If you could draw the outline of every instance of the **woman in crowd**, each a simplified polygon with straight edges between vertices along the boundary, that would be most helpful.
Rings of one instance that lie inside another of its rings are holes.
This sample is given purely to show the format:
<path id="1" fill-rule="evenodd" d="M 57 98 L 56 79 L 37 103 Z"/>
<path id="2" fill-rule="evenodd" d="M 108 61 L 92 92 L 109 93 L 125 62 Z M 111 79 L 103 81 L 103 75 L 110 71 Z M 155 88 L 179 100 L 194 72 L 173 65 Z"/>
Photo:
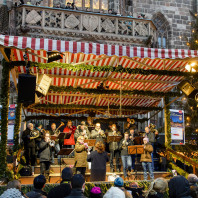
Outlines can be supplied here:
<path id="1" fill-rule="evenodd" d="M 105 146 L 103 142 L 102 141 L 98 141 L 95 146 L 95 151 L 91 152 L 90 156 L 89 154 L 87 160 L 89 162 L 91 162 L 91 176 L 90 181 L 105 181 L 106 175 L 106 162 L 110 161 L 108 156 L 106 151 L 105 153 Z"/>
<path id="2" fill-rule="evenodd" d="M 144 194 L 145 198 L 162 198 L 164 197 L 164 193 L 165 193 L 168 187 L 168 182 L 163 178 L 158 178 L 156 179 L 152 182 L 151 183 L 149 188 Z"/>
<path id="3" fill-rule="evenodd" d="M 77 174 L 81 174 L 85 177 L 86 168 L 87 166 L 87 157 L 88 147 L 87 143 L 84 143 L 84 136 L 79 136 L 77 140 L 77 142 L 75 146 L 75 165 L 74 165 L 76 168 L 76 172 Z"/>

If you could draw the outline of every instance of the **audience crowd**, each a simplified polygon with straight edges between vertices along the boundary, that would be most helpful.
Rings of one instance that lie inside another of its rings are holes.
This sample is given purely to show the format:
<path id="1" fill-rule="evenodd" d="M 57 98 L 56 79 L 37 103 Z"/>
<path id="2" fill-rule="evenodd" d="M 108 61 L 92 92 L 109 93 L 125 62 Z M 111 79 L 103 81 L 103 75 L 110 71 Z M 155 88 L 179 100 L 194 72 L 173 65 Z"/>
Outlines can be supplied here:
<path id="1" fill-rule="evenodd" d="M 89 193 L 89 198 L 151 198 L 163 198 L 165 193 L 168 192 L 170 198 L 198 198 L 198 177 L 194 174 L 189 174 L 188 178 L 181 176 L 176 176 L 170 179 L 169 181 L 163 178 L 158 178 L 152 181 L 148 189 L 144 191 L 144 187 L 140 187 L 136 182 L 133 182 L 126 187 L 124 187 L 124 181 L 121 177 L 117 177 L 114 181 L 114 185 L 106 192 L 102 192 L 101 188 L 96 186 L 91 189 Z M 21 190 L 21 185 L 19 180 L 15 180 L 11 181 L 7 184 L 7 188 L 0 197 L 1 198 L 87 198 L 84 194 L 85 188 L 85 179 L 82 174 L 77 174 L 73 175 L 71 168 L 67 167 L 63 169 L 61 177 L 62 177 L 60 184 L 51 189 L 48 194 L 43 190 L 46 184 L 46 180 L 44 176 L 40 175 L 34 178 L 33 187 L 31 191 L 25 194 Z"/>

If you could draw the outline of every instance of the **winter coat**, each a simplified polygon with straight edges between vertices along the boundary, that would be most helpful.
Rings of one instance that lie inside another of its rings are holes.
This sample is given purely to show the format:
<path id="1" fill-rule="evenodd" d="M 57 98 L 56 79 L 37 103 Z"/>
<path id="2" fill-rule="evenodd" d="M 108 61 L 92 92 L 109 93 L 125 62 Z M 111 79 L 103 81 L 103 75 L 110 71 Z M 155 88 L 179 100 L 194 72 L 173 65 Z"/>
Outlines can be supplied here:
<path id="1" fill-rule="evenodd" d="M 107 152 L 99 153 L 96 151 L 92 151 L 90 155 L 88 155 L 87 160 L 89 162 L 91 162 L 91 176 L 90 181 L 105 181 L 106 173 L 106 164 L 109 160 L 109 158 L 107 154 Z"/>
<path id="2" fill-rule="evenodd" d="M 149 198 L 163 198 L 164 196 L 164 194 L 162 193 L 156 192 L 158 193 L 153 195 L 149 194 L 148 197 Z"/>
<path id="3" fill-rule="evenodd" d="M 133 143 L 129 138 L 127 141 L 123 138 L 120 143 L 119 146 L 120 151 L 121 149 L 121 156 L 127 156 L 131 154 L 128 154 L 128 146 L 132 146 L 133 144 Z"/>
<path id="4" fill-rule="evenodd" d="M 82 125 L 77 126 L 77 129 L 75 130 L 74 137 L 75 141 L 77 141 L 77 138 L 82 135 L 83 131 L 80 127 Z M 85 125 L 84 129 L 86 132 L 85 140 L 86 139 L 90 139 L 90 133 L 87 127 Z"/>
<path id="5" fill-rule="evenodd" d="M 85 144 L 80 144 L 78 141 L 75 146 L 75 158 L 74 156 L 75 162 L 75 167 L 87 167 L 87 150 L 84 145 Z"/>
<path id="6" fill-rule="evenodd" d="M 155 135 L 155 133 L 151 132 L 147 133 L 149 134 L 145 133 L 144 132 L 143 137 L 147 137 L 148 138 L 150 143 L 152 144 L 152 143 L 156 142 Z"/>
<path id="7" fill-rule="evenodd" d="M 33 190 L 27 193 L 26 194 L 27 197 L 30 198 L 36 198 L 40 197 L 47 198 L 47 193 L 39 189 L 34 189 L 33 187 Z"/>
<path id="8" fill-rule="evenodd" d="M 28 127 L 27 129 L 23 131 L 22 135 L 22 139 L 24 143 L 24 146 L 25 148 L 30 147 L 36 147 L 35 143 L 35 139 L 30 139 L 31 131 Z"/>
<path id="9" fill-rule="evenodd" d="M 109 150 L 112 151 L 119 150 L 119 142 L 110 142 L 109 145 Z M 109 131 L 111 132 L 108 132 L 108 136 L 122 136 L 120 132 L 119 131 L 115 133 L 117 134 L 115 135 L 113 135 L 113 131 Z"/>
<path id="10" fill-rule="evenodd" d="M 153 152 L 153 148 L 151 144 L 149 143 L 148 142 L 145 146 L 144 151 L 143 155 L 142 153 L 141 156 L 140 162 L 152 162 L 151 153 Z"/>
<path id="11" fill-rule="evenodd" d="M 50 143 L 48 143 L 44 140 L 42 140 L 39 144 L 39 152 L 40 162 L 45 161 L 51 161 L 51 148 L 49 144 Z"/>
<path id="12" fill-rule="evenodd" d="M 82 190 L 80 189 L 72 189 L 71 193 L 67 196 L 64 198 L 86 198 L 84 195 Z"/>
<path id="13" fill-rule="evenodd" d="M 91 131 L 91 139 L 96 139 L 96 143 L 99 141 L 105 142 L 104 141 L 106 138 L 106 136 L 103 130 L 101 130 L 102 135 L 101 133 L 100 135 L 96 129 L 95 129 Z"/>
<path id="14" fill-rule="evenodd" d="M 172 198 L 191 198 L 190 193 L 190 186 L 188 181 L 185 177 L 178 175 L 180 176 L 176 176 L 171 179 L 170 180 L 168 184 L 169 188 L 169 197 Z"/>
<path id="15" fill-rule="evenodd" d="M 69 139 L 64 139 L 64 145 L 75 145 L 74 135 L 76 128 L 75 126 L 70 127 L 72 128 L 66 127 L 64 128 L 63 132 L 66 133 L 71 133 L 71 135 Z"/>

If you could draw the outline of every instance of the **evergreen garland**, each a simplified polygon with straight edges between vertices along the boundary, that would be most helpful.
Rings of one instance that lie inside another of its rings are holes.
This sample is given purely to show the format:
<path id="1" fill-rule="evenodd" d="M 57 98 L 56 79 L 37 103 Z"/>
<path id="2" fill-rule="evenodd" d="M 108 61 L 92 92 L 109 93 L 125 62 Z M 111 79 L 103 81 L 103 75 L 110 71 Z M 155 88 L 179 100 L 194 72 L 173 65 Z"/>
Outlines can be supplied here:
<path id="1" fill-rule="evenodd" d="M 1 106 L 2 104 L 1 113 L 1 125 L 0 123 L 1 128 L 1 132 L 0 151 L 0 178 L 6 178 L 10 176 L 8 176 L 7 161 L 7 140 L 8 122 L 8 118 L 9 104 L 9 100 L 10 76 L 10 69 L 11 68 L 7 67 L 5 59 L 3 59 L 2 62 L 3 69 L 2 70 L 1 90 Z"/>
<path id="2" fill-rule="evenodd" d="M 120 90 L 116 90 L 100 89 L 88 89 L 79 87 L 75 88 L 71 86 L 50 86 L 49 91 L 57 92 L 62 93 L 60 92 L 65 92 L 69 93 L 70 92 L 77 93 L 77 92 L 81 93 L 94 94 L 98 95 L 103 94 L 111 94 L 120 95 Z M 165 96 L 170 97 L 177 97 L 183 95 L 179 92 L 155 92 L 151 91 L 137 90 L 130 90 L 132 91 L 123 90 L 122 93 L 122 95 L 136 95 L 149 96 L 154 97 L 161 98 Z"/>
<path id="3" fill-rule="evenodd" d="M 19 135 L 21 122 L 22 108 L 22 103 L 18 103 L 17 106 L 16 111 L 16 115 L 14 129 L 14 146 L 13 148 L 14 152 L 17 152 L 19 148 Z"/>
<path id="4" fill-rule="evenodd" d="M 89 70 L 92 72 L 110 72 L 125 73 L 132 74 L 151 75 L 160 75 L 165 76 L 163 75 L 172 76 L 183 76 L 188 77 L 192 76 L 195 77 L 193 78 L 198 77 L 198 73 L 196 71 L 195 73 L 189 72 L 174 71 L 162 70 L 150 69 L 146 70 L 138 68 L 132 69 L 134 68 L 125 68 L 120 65 L 118 67 L 108 66 L 96 66 L 84 64 L 75 65 L 64 63 L 54 62 L 48 63 L 44 63 L 30 62 L 29 60 L 28 65 L 28 66 L 33 67 L 38 67 L 38 69 L 47 69 L 60 68 L 65 69 L 76 72 L 76 71 L 80 71 Z M 15 66 L 24 66 L 26 65 L 25 61 L 13 61 L 10 63 L 8 63 L 11 68 L 12 68 Z"/>

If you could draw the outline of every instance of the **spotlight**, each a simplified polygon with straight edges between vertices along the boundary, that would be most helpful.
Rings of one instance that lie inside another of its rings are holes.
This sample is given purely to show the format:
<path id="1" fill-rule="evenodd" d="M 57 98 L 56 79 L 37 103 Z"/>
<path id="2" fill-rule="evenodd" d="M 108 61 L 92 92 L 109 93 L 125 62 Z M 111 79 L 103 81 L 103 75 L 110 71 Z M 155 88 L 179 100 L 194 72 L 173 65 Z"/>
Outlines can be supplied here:
<path id="1" fill-rule="evenodd" d="M 48 63 L 62 59 L 62 56 L 60 56 L 64 54 L 57 52 L 47 52 L 48 56 Z"/>

